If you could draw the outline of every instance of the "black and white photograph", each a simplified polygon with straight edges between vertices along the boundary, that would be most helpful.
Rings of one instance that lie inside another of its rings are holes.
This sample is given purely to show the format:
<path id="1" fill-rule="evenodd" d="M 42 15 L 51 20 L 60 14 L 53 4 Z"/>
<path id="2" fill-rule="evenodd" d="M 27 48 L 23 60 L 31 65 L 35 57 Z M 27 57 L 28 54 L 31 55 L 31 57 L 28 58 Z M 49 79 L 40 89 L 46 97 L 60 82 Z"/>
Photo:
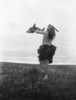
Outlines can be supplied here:
<path id="1" fill-rule="evenodd" d="M 76 0 L 1 0 L 0 3 L 0 100 L 76 100 Z"/>

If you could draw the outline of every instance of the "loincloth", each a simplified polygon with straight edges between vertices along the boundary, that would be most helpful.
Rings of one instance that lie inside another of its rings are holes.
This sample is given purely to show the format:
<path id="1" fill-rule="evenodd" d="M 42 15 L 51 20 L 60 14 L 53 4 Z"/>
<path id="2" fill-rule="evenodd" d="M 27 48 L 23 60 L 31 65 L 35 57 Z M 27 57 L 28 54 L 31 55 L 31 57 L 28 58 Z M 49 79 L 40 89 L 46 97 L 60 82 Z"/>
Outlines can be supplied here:
<path id="1" fill-rule="evenodd" d="M 53 59 L 53 57 L 55 53 L 57 47 L 52 44 L 51 46 L 47 45 L 41 45 L 38 50 L 39 57 L 38 55 L 39 61 L 46 59 L 49 60 L 49 63 L 52 63 Z"/>

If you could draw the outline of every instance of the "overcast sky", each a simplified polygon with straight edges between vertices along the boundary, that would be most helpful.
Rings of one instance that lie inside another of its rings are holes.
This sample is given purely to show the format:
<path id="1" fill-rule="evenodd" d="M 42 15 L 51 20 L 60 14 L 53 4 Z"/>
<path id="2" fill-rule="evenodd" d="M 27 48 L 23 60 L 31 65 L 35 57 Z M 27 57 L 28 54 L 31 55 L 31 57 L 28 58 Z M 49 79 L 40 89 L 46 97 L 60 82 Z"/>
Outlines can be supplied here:
<path id="1" fill-rule="evenodd" d="M 0 1 L 0 40 L 0 60 L 12 61 L 27 62 L 32 63 L 30 62 L 37 63 L 38 63 L 38 57 L 37 59 L 38 53 L 37 55 L 37 50 L 39 46 L 42 42 L 42 37 L 41 35 L 33 34 L 28 34 L 26 33 L 27 29 L 35 23 L 41 28 L 46 27 L 47 27 L 48 24 L 53 24 L 59 31 L 60 32 L 56 33 L 56 37 L 54 41 L 53 40 L 53 44 L 57 46 L 56 55 L 55 53 L 54 59 L 54 63 L 75 63 L 76 61 L 76 0 L 4 0 Z"/>

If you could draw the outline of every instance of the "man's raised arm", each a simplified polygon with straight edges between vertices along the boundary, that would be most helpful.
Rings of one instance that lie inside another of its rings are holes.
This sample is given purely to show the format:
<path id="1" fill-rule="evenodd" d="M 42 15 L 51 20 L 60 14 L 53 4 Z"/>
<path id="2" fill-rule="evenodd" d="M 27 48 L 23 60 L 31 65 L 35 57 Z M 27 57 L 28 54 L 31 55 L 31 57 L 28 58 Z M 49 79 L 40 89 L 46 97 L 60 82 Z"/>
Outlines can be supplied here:
<path id="1" fill-rule="evenodd" d="M 47 34 L 47 32 L 45 31 L 38 30 L 34 30 L 35 33 L 45 35 L 43 34 Z"/>

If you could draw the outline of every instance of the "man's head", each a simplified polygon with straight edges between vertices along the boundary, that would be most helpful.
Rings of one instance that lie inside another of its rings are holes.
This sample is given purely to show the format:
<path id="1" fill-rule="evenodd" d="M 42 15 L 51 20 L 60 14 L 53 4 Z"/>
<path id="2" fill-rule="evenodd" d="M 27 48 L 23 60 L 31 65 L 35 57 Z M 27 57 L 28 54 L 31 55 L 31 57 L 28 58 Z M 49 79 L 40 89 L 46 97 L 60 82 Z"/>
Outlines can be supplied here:
<path id="1" fill-rule="evenodd" d="M 60 32 L 52 25 L 50 23 L 47 28 L 47 31 L 51 31 L 52 29 L 58 31 L 56 32 Z"/>
<path id="2" fill-rule="evenodd" d="M 55 29 L 53 25 L 49 24 L 47 28 L 48 35 L 49 39 L 53 40 L 56 35 L 55 33 Z"/>

